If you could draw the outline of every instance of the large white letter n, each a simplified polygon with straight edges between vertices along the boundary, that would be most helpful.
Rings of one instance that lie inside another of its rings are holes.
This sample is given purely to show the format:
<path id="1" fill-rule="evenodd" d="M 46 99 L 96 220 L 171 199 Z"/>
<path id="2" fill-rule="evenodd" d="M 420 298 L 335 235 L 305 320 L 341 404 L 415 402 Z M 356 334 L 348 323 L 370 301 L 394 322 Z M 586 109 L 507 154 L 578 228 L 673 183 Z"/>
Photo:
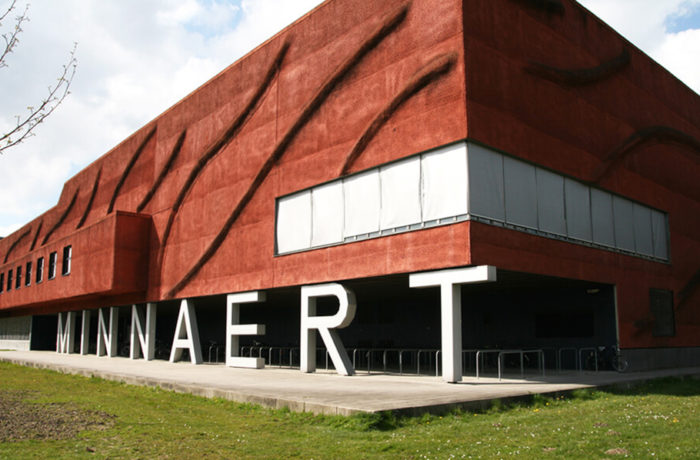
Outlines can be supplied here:
<path id="1" fill-rule="evenodd" d="M 300 367 L 302 372 L 314 372 L 316 368 L 316 335 L 314 330 L 317 329 L 322 338 L 327 350 L 338 373 L 342 375 L 351 375 L 355 373 L 346 351 L 337 333 L 334 329 L 347 327 L 354 318 L 356 310 L 356 300 L 353 292 L 336 283 L 311 286 L 301 286 L 301 340 Z M 337 313 L 331 316 L 316 316 L 316 298 L 329 296 L 337 297 L 339 304 L 339 308 Z"/>

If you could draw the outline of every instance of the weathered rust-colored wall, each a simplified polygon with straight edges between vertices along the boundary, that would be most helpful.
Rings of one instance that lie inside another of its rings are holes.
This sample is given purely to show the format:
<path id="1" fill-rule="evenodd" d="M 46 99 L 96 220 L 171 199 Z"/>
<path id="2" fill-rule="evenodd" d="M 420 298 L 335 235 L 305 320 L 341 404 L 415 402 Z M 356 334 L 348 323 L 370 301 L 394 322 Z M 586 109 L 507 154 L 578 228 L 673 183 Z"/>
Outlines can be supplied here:
<path id="1" fill-rule="evenodd" d="M 501 268 L 616 284 L 620 338 L 623 347 L 670 346 L 697 346 L 700 335 L 700 291 L 679 306 L 679 295 L 700 268 L 700 121 L 700 97 L 576 3 L 567 0 L 546 2 L 522 0 L 469 0 L 464 6 L 467 103 L 469 137 L 495 148 L 658 208 L 669 214 L 671 265 L 644 261 L 637 258 L 544 239 L 520 233 L 472 224 L 471 239 L 473 264 L 494 264 Z M 675 293 L 677 334 L 672 338 L 652 338 L 649 288 L 671 289 Z"/>
<path id="2" fill-rule="evenodd" d="M 621 343 L 624 347 L 697 345 L 700 334 L 700 293 L 687 288 L 700 267 L 700 171 L 699 158 L 700 108 L 697 95 L 577 4 L 568 0 L 426 0 L 400 1 L 330 0 L 247 55 L 68 181 L 57 206 L 0 242 L 0 255 L 13 267 L 60 244 L 74 244 L 74 271 L 101 254 L 78 251 L 81 238 L 114 211 L 138 212 L 150 218 L 150 241 L 129 247 L 129 233 L 104 254 L 122 254 L 112 274 L 93 270 L 85 286 L 106 283 L 104 297 L 86 298 L 45 284 L 47 292 L 16 302 L 3 292 L 0 308 L 34 305 L 48 298 L 72 300 L 41 307 L 43 312 L 296 285 L 475 264 L 492 264 L 504 269 L 616 284 Z M 345 172 L 355 172 L 462 139 L 471 139 L 668 212 L 671 232 L 671 265 L 468 222 L 278 257 L 274 257 L 275 198 L 338 177 L 351 152 L 357 156 Z M 648 296 L 649 287 L 692 293 L 676 310 L 677 336 L 666 339 L 650 337 Z M 148 280 L 146 294 L 127 293 L 126 287 Z M 131 271 L 134 265 L 149 272 L 147 277 Z M 138 248 L 148 246 L 147 261 Z"/>
<path id="3" fill-rule="evenodd" d="M 16 277 L 16 267 L 22 266 L 22 284 L 17 290 L 14 282 L 11 290 L 5 289 L 0 298 L 0 310 L 18 306 L 25 311 L 45 311 L 50 305 L 49 312 L 61 309 L 73 309 L 71 303 L 77 301 L 98 303 L 103 299 L 126 294 L 137 294 L 143 297 L 147 288 L 148 248 L 151 226 L 150 217 L 120 212 L 112 214 L 63 238 L 58 238 L 37 249 L 0 266 L 0 272 L 7 274 L 11 268 Z M 63 248 L 69 245 L 73 248 L 70 275 L 62 276 L 62 262 Z M 53 280 L 48 277 L 50 252 L 57 252 L 56 276 Z M 37 260 L 40 256 L 44 258 L 43 282 L 36 283 Z M 25 286 L 26 264 L 32 261 L 32 276 L 30 286 Z"/>
<path id="4" fill-rule="evenodd" d="M 360 154 L 348 170 L 357 171 L 467 137 L 466 127 L 461 0 L 384 1 L 334 0 L 324 4 L 250 53 L 67 182 L 57 206 L 28 225 L 32 233 L 14 248 L 12 258 L 26 255 L 41 221 L 37 247 L 41 249 L 47 230 L 56 227 L 47 243 L 60 239 L 72 240 L 77 227 L 89 227 L 115 209 L 152 215 L 147 300 L 158 300 L 168 296 L 185 297 L 385 274 L 469 263 L 468 224 L 274 258 L 275 197 L 336 178 L 352 150 Z M 273 152 L 278 154 L 269 171 L 259 180 L 250 200 L 225 232 L 222 228 Z M 117 267 L 114 281 L 130 275 Z M 210 259 L 200 260 L 214 241 Z M 189 280 L 181 281 L 194 267 L 199 269 Z M 0 253 L 13 240 L 0 241 Z M 372 122 L 378 128 L 366 135 Z M 224 146 L 218 150 L 210 147 L 217 142 Z M 355 148 L 362 137 L 362 148 Z M 181 289 L 171 291 L 179 282 Z"/>

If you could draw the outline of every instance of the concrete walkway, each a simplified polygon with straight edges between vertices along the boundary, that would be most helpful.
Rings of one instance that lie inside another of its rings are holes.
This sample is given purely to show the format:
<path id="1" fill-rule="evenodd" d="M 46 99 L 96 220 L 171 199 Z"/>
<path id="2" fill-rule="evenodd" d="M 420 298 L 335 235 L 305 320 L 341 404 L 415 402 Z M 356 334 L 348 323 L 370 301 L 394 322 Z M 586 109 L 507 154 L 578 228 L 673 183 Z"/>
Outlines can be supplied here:
<path id="1" fill-rule="evenodd" d="M 287 407 L 292 410 L 317 413 L 346 415 L 362 412 L 395 411 L 408 414 L 415 414 L 427 411 L 437 413 L 457 407 L 475 409 L 488 407 L 491 400 L 498 398 L 504 400 L 540 393 L 560 393 L 587 387 L 627 384 L 667 376 L 700 375 L 700 368 L 690 368 L 623 374 L 613 372 L 556 374 L 544 378 L 512 379 L 481 378 L 467 377 L 461 384 L 446 384 L 440 378 L 428 376 L 372 374 L 360 373 L 351 377 L 345 377 L 326 371 L 306 375 L 297 369 L 283 369 L 272 367 L 258 370 L 250 369 L 228 368 L 221 364 L 194 365 L 187 363 L 171 363 L 160 360 L 150 361 L 62 354 L 36 351 L 0 351 L 0 360 L 33 367 L 52 369 L 60 372 L 91 376 L 133 384 L 151 386 L 208 397 L 219 397 L 240 402 L 248 402 L 275 408 Z"/>

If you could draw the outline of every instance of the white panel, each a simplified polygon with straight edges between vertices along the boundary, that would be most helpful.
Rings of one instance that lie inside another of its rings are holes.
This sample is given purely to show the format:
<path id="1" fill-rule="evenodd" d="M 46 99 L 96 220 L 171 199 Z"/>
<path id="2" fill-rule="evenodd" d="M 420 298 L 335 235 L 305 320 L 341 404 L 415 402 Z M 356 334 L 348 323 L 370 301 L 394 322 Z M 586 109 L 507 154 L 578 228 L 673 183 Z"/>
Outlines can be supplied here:
<path id="1" fill-rule="evenodd" d="M 277 218 L 277 245 L 278 253 L 282 253 L 309 248 L 311 241 L 311 192 L 309 190 L 279 199 L 278 203 Z"/>
<path id="2" fill-rule="evenodd" d="M 343 186 L 342 181 L 337 181 L 317 187 L 312 190 L 312 246 L 319 246 L 341 242 L 343 239 L 343 223 L 344 219 L 343 204 Z"/>
<path id="3" fill-rule="evenodd" d="M 564 200 L 564 180 L 562 176 L 543 169 L 536 168 L 537 186 L 538 224 L 538 228 L 543 231 L 561 235 L 566 235 L 566 226 Z"/>
<path id="4" fill-rule="evenodd" d="M 504 187 L 503 178 L 503 156 L 497 153 L 475 144 L 469 144 L 468 151 L 469 189 L 469 206 L 471 214 L 501 221 L 505 221 Z"/>
<path id="5" fill-rule="evenodd" d="M 508 157 L 504 157 L 505 202 L 506 204 L 506 222 L 513 224 L 533 228 L 537 228 L 537 191 L 535 167 L 524 162 Z"/>
<path id="6" fill-rule="evenodd" d="M 633 202 L 614 195 L 613 201 L 616 248 L 632 251 L 635 251 L 634 224 Z"/>
<path id="7" fill-rule="evenodd" d="M 614 220 L 613 213 L 612 194 L 593 188 L 592 187 L 591 192 L 592 226 L 593 230 L 593 241 L 598 244 L 615 247 L 615 239 L 613 223 Z"/>
<path id="8" fill-rule="evenodd" d="M 422 193 L 423 213 L 423 221 L 429 221 L 442 218 L 451 217 L 468 213 L 467 196 L 467 153 L 466 144 L 461 143 L 448 146 L 426 154 L 422 155 L 422 173 L 423 189 Z"/>
<path id="9" fill-rule="evenodd" d="M 567 228 L 567 235 L 572 238 L 588 241 L 592 241 L 590 199 L 589 188 L 581 183 L 565 178 L 565 200 Z"/>
<path id="10" fill-rule="evenodd" d="M 380 172 L 381 196 L 381 207 L 380 226 L 382 230 L 419 223 L 421 219 L 420 184 L 420 157 L 415 157 L 408 160 L 398 162 L 381 168 Z"/>
<path id="11" fill-rule="evenodd" d="M 668 252 L 667 216 L 663 213 L 655 210 L 651 210 L 653 246 L 654 250 L 654 256 L 659 258 L 668 260 L 669 257 Z"/>
<path id="12" fill-rule="evenodd" d="M 343 237 L 354 236 L 379 231 L 380 194 L 379 179 L 379 173 L 376 169 L 347 178 L 343 181 L 344 191 L 344 226 Z"/>
<path id="13" fill-rule="evenodd" d="M 652 228 L 651 217 L 651 211 L 648 207 L 635 203 L 633 205 L 634 226 L 635 248 L 636 252 L 645 255 L 653 256 Z"/>

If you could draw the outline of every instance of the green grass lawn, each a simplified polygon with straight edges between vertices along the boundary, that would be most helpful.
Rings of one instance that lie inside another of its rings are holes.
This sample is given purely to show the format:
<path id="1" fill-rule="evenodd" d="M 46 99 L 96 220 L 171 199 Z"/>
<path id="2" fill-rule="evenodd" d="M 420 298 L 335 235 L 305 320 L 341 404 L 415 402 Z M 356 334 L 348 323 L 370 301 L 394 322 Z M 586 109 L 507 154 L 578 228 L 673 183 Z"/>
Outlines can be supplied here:
<path id="1" fill-rule="evenodd" d="M 482 413 L 456 412 L 448 415 L 396 418 L 389 414 L 353 416 L 316 416 L 187 395 L 0 363 L 0 440 L 0 458 L 272 458 L 338 459 L 359 458 L 531 458 L 535 459 L 564 458 L 645 458 L 700 459 L 700 379 L 662 379 L 622 391 L 577 391 L 571 397 L 552 399 L 536 396 L 531 403 L 506 407 L 497 403 L 491 410 Z M 20 423 L 16 417 L 22 418 L 22 431 L 12 430 Z M 33 426 L 31 417 L 38 418 Z"/>

